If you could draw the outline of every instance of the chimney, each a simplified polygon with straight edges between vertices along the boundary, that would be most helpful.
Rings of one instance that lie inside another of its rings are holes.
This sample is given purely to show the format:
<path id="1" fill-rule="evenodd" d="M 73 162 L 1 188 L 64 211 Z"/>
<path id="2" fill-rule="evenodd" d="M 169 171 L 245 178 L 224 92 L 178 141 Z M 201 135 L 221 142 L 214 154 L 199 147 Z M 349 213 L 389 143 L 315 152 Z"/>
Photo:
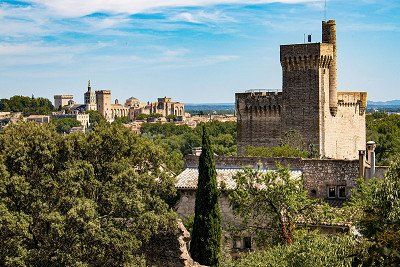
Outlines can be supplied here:
<path id="1" fill-rule="evenodd" d="M 367 144 L 367 160 L 370 165 L 370 169 L 369 173 L 368 178 L 373 178 L 375 175 L 376 164 L 375 153 L 376 143 L 373 141 L 368 141 Z"/>
<path id="2" fill-rule="evenodd" d="M 359 178 L 365 178 L 365 169 L 366 155 L 366 151 L 364 150 L 359 150 Z"/>

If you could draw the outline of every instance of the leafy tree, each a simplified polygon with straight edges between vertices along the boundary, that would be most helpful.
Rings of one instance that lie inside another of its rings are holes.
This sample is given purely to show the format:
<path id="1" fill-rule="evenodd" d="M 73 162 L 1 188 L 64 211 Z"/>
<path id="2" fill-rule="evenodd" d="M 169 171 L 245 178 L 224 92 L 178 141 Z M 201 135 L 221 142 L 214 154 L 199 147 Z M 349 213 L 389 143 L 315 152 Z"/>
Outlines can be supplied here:
<path id="1" fill-rule="evenodd" d="M 172 114 L 169 115 L 165 118 L 169 121 L 173 121 L 178 117 L 176 115 Z"/>
<path id="2" fill-rule="evenodd" d="M 57 132 L 62 133 L 68 133 L 71 129 L 72 127 L 76 127 L 81 126 L 81 123 L 74 118 L 60 118 L 58 119 L 52 119 L 51 122 L 56 128 Z"/>
<path id="3" fill-rule="evenodd" d="M 276 171 L 269 171 L 264 173 L 251 169 L 245 169 L 243 172 L 239 172 L 234 178 L 236 182 L 236 188 L 229 193 L 230 202 L 235 213 L 239 215 L 243 220 L 243 228 L 254 233 L 258 238 L 259 245 L 269 245 L 273 243 L 293 244 L 293 234 L 296 224 L 296 220 L 300 220 L 305 221 L 314 219 L 312 215 L 317 209 L 317 201 L 313 199 L 308 198 L 308 194 L 303 185 L 303 180 L 299 177 L 292 177 L 290 171 L 286 168 L 278 167 Z"/>
<path id="4" fill-rule="evenodd" d="M 150 115 L 144 114 L 139 114 L 135 117 L 137 121 L 138 120 L 146 120 L 149 116 Z"/>
<path id="5" fill-rule="evenodd" d="M 376 154 L 377 163 L 383 165 L 389 165 L 396 159 L 396 155 L 400 154 L 400 115 L 396 114 L 389 114 L 382 112 L 375 112 L 366 116 L 367 132 L 367 139 L 375 141 L 377 143 Z"/>
<path id="6" fill-rule="evenodd" d="M 0 111 L 22 112 L 26 116 L 34 114 L 47 115 L 51 113 L 54 109 L 52 102 L 45 98 L 37 98 L 22 96 L 14 96 L 9 99 L 0 99 Z"/>
<path id="7" fill-rule="evenodd" d="M 106 119 L 100 114 L 100 112 L 94 110 L 93 110 L 86 111 L 86 114 L 89 114 L 89 121 L 91 125 L 97 125 L 107 123 Z"/>
<path id="8" fill-rule="evenodd" d="M 400 190 L 400 161 L 396 160 L 392 165 L 384 179 L 377 179 L 375 178 L 367 180 L 360 179 L 357 186 L 352 192 L 351 202 L 349 204 L 350 213 L 355 224 L 364 237 L 371 243 L 368 252 L 360 256 L 360 260 L 364 266 L 399 266 L 400 262 L 400 198 L 399 194 Z"/>
<path id="9" fill-rule="evenodd" d="M 161 230 L 171 227 L 175 216 L 168 203 L 175 194 L 173 177 L 166 162 L 167 155 L 162 148 L 118 125 L 97 126 L 90 134 L 75 133 L 70 135 L 58 135 L 53 128 L 33 123 L 20 123 L 6 128 L 0 135 L 0 266 L 135 266 L 140 263 L 140 248 L 154 234 Z"/>
<path id="10" fill-rule="evenodd" d="M 194 260 L 202 264 L 210 266 L 220 266 L 221 246 L 221 214 L 218 202 L 219 195 L 219 191 L 217 187 L 216 171 L 215 167 L 214 156 L 208 134 L 206 128 L 203 128 L 202 151 L 199 161 L 199 171 L 198 186 L 196 194 L 195 209 L 195 215 L 193 225 L 191 246 L 190 249 L 191 254 Z"/>
<path id="11" fill-rule="evenodd" d="M 158 118 L 163 117 L 163 115 L 159 113 L 153 113 L 148 116 L 150 118 Z"/>
<path id="12" fill-rule="evenodd" d="M 126 117 L 116 117 L 113 123 L 124 124 L 126 124 L 130 122 L 130 121 L 129 117 L 125 116 Z"/>
<path id="13" fill-rule="evenodd" d="M 260 266 L 273 267 L 285 267 L 289 266 L 304 267 L 343 266 L 351 267 L 355 255 L 360 249 L 359 244 L 350 235 L 326 235 L 315 232 L 300 231 L 296 233 L 295 242 L 291 245 L 281 244 L 259 251 L 251 253 L 238 260 L 229 266 L 238 267 L 256 267 Z"/>

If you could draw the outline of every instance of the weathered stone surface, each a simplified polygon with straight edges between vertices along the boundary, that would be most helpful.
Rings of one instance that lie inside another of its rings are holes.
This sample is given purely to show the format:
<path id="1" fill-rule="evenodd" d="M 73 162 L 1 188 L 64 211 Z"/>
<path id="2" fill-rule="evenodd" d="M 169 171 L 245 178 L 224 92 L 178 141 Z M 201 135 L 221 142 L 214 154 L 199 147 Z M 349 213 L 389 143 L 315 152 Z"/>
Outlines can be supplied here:
<path id="1" fill-rule="evenodd" d="M 152 238 L 148 243 L 144 245 L 143 249 L 143 253 L 146 259 L 147 266 L 162 267 L 206 267 L 195 262 L 190 256 L 188 250 L 188 244 L 190 240 L 190 234 L 183 225 L 182 221 L 178 220 L 176 229 L 171 229 L 165 232 L 160 233 Z"/>
<path id="2" fill-rule="evenodd" d="M 365 124 L 365 111 L 367 99 L 367 92 L 337 92 L 336 26 L 334 21 L 323 22 L 323 42 L 291 45 L 282 45 L 279 50 L 283 76 L 282 92 L 275 93 L 269 92 L 258 92 L 236 93 L 238 155 L 244 155 L 247 146 L 277 146 L 286 132 L 294 131 L 302 136 L 305 150 L 314 150 L 323 158 L 346 159 L 358 159 L 358 150 L 364 150 L 366 141 Z"/>

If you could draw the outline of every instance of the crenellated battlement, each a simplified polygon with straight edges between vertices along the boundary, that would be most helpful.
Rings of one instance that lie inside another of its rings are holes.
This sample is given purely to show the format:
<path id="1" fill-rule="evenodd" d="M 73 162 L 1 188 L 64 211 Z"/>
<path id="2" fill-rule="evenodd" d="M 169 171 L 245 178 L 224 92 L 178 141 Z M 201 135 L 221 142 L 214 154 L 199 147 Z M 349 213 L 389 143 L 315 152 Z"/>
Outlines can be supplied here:
<path id="1" fill-rule="evenodd" d="M 323 158 L 348 159 L 358 159 L 358 150 L 362 150 L 366 143 L 365 122 L 365 112 L 367 104 L 367 92 L 337 92 L 337 53 L 336 24 L 334 20 L 322 21 L 322 41 L 318 43 L 293 44 L 280 46 L 280 61 L 282 69 L 282 92 L 273 92 L 254 90 L 236 94 L 237 128 L 238 154 L 244 155 L 248 146 L 259 146 L 272 147 L 281 145 L 288 133 L 296 133 L 299 137 L 299 144 L 304 149 Z"/>
<path id="2" fill-rule="evenodd" d="M 315 69 L 322 68 L 329 68 L 333 59 L 333 47 L 331 44 L 319 43 L 313 43 L 309 44 L 282 45 L 281 44 L 280 53 L 280 59 L 282 68 L 286 71 L 297 70 Z"/>
<path id="3" fill-rule="evenodd" d="M 256 92 L 236 93 L 236 101 L 238 116 L 247 115 L 251 114 L 258 115 L 275 117 L 281 115 L 282 107 L 282 92 L 269 92 L 263 91 L 265 92 L 259 91 L 261 92 Z"/>
<path id="4" fill-rule="evenodd" d="M 341 107 L 359 107 L 359 113 L 360 115 L 364 115 L 367 105 L 367 92 L 337 92 L 338 106 Z"/>

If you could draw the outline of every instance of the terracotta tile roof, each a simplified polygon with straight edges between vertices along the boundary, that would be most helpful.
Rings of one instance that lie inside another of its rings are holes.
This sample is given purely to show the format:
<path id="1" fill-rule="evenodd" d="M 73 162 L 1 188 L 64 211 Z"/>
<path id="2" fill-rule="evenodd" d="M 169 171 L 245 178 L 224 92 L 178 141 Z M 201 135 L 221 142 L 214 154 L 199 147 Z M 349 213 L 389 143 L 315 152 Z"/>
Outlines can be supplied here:
<path id="1" fill-rule="evenodd" d="M 177 177 L 177 181 L 175 187 L 178 189 L 189 189 L 193 190 L 197 189 L 198 169 L 193 167 L 188 167 L 181 173 Z M 225 185 L 226 189 L 233 189 L 237 186 L 232 176 L 243 170 L 240 168 L 216 168 L 217 176 L 217 181 L 220 186 L 222 181 Z M 298 170 L 293 170 L 291 171 L 293 178 L 298 178 L 302 176 L 302 172 Z M 273 170 L 268 170 L 264 169 L 259 172 L 275 171 Z"/>

